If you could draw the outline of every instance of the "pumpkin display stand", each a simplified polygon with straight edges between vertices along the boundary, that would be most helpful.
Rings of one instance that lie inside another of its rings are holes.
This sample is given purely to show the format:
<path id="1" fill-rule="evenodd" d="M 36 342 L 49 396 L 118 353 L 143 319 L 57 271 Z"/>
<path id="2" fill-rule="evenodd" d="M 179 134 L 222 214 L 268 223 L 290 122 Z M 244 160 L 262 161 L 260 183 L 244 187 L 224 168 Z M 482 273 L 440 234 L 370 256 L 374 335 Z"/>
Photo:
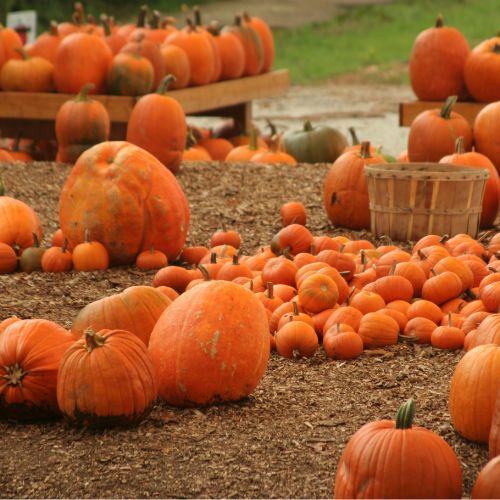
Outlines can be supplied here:
<path id="1" fill-rule="evenodd" d="M 415 101 L 410 101 L 399 103 L 399 126 L 404 127 L 410 127 L 414 119 L 422 112 L 427 110 L 438 109 L 442 107 L 443 102 L 439 101 L 425 101 L 413 100 Z M 461 102 L 459 101 L 453 105 L 453 111 L 458 113 L 465 117 L 470 124 L 472 125 L 476 116 L 487 103 L 479 102 Z"/>
<path id="2" fill-rule="evenodd" d="M 169 91 L 168 95 L 178 100 L 187 115 L 220 116 L 232 117 L 245 131 L 251 129 L 252 109 L 252 100 L 282 95 L 289 89 L 290 79 L 288 70 L 277 70 L 255 76 L 229 80 L 201 86 Z M 24 137 L 35 139 L 55 139 L 55 117 L 60 106 L 74 95 L 67 94 L 0 91 L 0 128 L 3 137 L 15 137 L 19 132 Z M 107 109 L 110 116 L 111 124 L 110 140 L 125 140 L 128 119 L 138 97 L 129 97 L 109 95 L 93 95 L 92 97 L 102 102 Z"/>
<path id="3" fill-rule="evenodd" d="M 460 233 L 466 233 L 475 237 L 478 231 L 485 185 L 489 174 L 487 170 L 446 164 L 430 163 L 390 163 L 369 165 L 365 166 L 371 216 L 371 230 L 375 236 L 387 235 L 394 240 L 401 241 L 410 240 L 415 241 L 427 234 L 447 234 L 451 236 Z"/>

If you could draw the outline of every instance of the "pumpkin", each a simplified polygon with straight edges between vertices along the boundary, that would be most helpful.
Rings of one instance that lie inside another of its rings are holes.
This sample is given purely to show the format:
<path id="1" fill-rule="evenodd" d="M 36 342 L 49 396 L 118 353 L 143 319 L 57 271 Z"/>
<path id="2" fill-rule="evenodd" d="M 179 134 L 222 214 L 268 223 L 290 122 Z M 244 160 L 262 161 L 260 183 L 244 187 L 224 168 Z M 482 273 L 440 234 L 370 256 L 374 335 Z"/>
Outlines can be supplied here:
<path id="1" fill-rule="evenodd" d="M 46 59 L 38 56 L 30 56 L 25 49 L 19 49 L 23 59 L 10 59 L 1 66 L 0 73 L 0 88 L 6 91 L 45 92 L 51 92 L 54 90 L 53 77 L 54 67 L 52 63 Z"/>
<path id="2" fill-rule="evenodd" d="M 302 130 L 294 131 L 287 131 L 283 136 L 284 149 L 300 163 L 321 163 L 334 162 L 343 152 L 348 143 L 346 137 L 338 130 L 332 127 L 324 125 L 313 127 L 310 121 L 306 121 L 303 126 Z"/>
<path id="3" fill-rule="evenodd" d="M 289 260 L 285 256 L 273 257 L 267 261 L 262 269 L 261 275 L 263 283 L 266 284 L 270 281 L 276 284 L 283 284 L 291 286 L 295 286 L 295 277 L 297 270 L 297 268 L 293 261 Z"/>
<path id="4" fill-rule="evenodd" d="M 229 153 L 233 148 L 232 143 L 226 139 L 222 138 L 209 137 L 203 139 L 199 141 L 198 145 L 204 148 L 208 153 L 211 159 L 215 161 L 224 161 Z"/>
<path id="5" fill-rule="evenodd" d="M 104 39 L 106 43 L 110 48 L 113 54 L 116 55 L 127 42 L 127 38 L 120 33 L 119 33 L 111 19 L 107 15 L 103 13 L 100 17 L 101 22 L 104 30 Z"/>
<path id="6" fill-rule="evenodd" d="M 256 31 L 261 41 L 264 55 L 264 59 L 261 71 L 263 73 L 270 71 L 274 61 L 275 51 L 275 45 L 272 31 L 268 23 L 262 19 L 256 16 L 250 16 L 248 13 L 244 12 L 242 16 L 245 23 Z"/>
<path id="7" fill-rule="evenodd" d="M 42 271 L 47 272 L 65 272 L 71 270 L 73 265 L 72 254 L 67 248 L 67 240 L 66 239 L 61 247 L 53 246 L 44 251 L 40 262 Z"/>
<path id="8" fill-rule="evenodd" d="M 113 53 L 102 37 L 92 34 L 81 32 L 75 32 L 63 38 L 56 51 L 54 66 L 54 83 L 57 91 L 62 93 L 77 94 L 84 84 L 93 83 L 94 87 L 88 92 L 100 94 L 104 93 L 106 84 L 106 75 L 113 57 Z"/>
<path id="9" fill-rule="evenodd" d="M 83 427 L 103 427 L 136 424 L 150 412 L 157 396 L 157 388 L 152 364 L 145 345 L 133 334 L 127 331 L 118 329 L 106 329 L 95 332 L 90 328 L 85 331 L 85 337 L 78 340 L 63 354 L 57 379 L 57 399 L 59 407 L 66 420 Z"/>
<path id="10" fill-rule="evenodd" d="M 456 28 L 444 26 L 443 17 L 439 15 L 434 26 L 423 31 L 418 35 L 413 45 L 409 59 L 409 70 L 411 87 L 419 100 L 426 101 L 442 101 L 451 95 L 466 96 L 466 89 L 464 79 L 464 67 L 470 52 L 470 46 L 464 35 Z"/>
<path id="11" fill-rule="evenodd" d="M 272 249 L 276 254 L 295 255 L 299 253 L 309 251 L 313 241 L 313 237 L 309 230 L 304 226 L 300 224 L 295 223 L 286 226 L 279 230 L 272 239 L 271 246 Z"/>
<path id="12" fill-rule="evenodd" d="M 267 366 L 270 350 L 268 318 L 263 305 L 252 292 L 239 285 L 224 281 L 208 281 L 198 285 L 177 298 L 159 318 L 151 334 L 149 348 L 159 387 L 159 395 L 170 404 L 177 406 L 205 405 L 217 402 L 236 401 L 251 394 L 263 375 Z"/>
<path id="13" fill-rule="evenodd" d="M 235 230 L 227 229 L 222 222 L 222 227 L 213 233 L 210 238 L 209 245 L 212 248 L 217 246 L 224 245 L 229 245 L 237 249 L 241 246 L 241 237 L 239 233 Z"/>
<path id="14" fill-rule="evenodd" d="M 467 345 L 466 350 L 470 350 L 477 346 L 485 344 L 496 344 L 500 345 L 500 314 L 496 313 L 494 314 L 490 314 L 480 322 L 475 331 L 471 331 L 467 336 Z"/>
<path id="15" fill-rule="evenodd" d="M 500 145 L 497 139 L 500 133 L 500 102 L 493 102 L 483 107 L 475 117 L 473 126 L 474 134 L 474 145 L 476 151 L 488 157 L 493 163 L 498 171 L 500 171 Z"/>
<path id="16" fill-rule="evenodd" d="M 406 278 L 402 276 L 389 275 L 381 277 L 370 283 L 364 286 L 363 290 L 371 291 L 380 295 L 386 303 L 396 300 L 401 300 L 410 301 L 414 293 L 413 287 L 410 281 Z"/>
<path id="17" fill-rule="evenodd" d="M 12 59 L 21 59 L 21 54 L 16 50 L 22 48 L 23 43 L 18 33 L 12 28 L 6 28 L 0 22 L 0 69 L 6 61 Z"/>
<path id="18" fill-rule="evenodd" d="M 336 159 L 325 177 L 323 192 L 323 202 L 326 213 L 332 224 L 352 229 L 370 229 L 370 215 L 367 184 L 364 174 L 364 165 L 376 163 L 386 163 L 384 159 L 377 155 L 372 156 L 369 151 L 369 143 L 365 142 L 359 151 L 349 151 L 342 154 Z"/>
<path id="19" fill-rule="evenodd" d="M 472 490 L 471 497 L 473 499 L 496 499 L 500 498 L 500 483 L 499 479 L 500 475 L 500 455 L 494 458 L 491 458 L 481 470 L 477 477 Z"/>
<path id="20" fill-rule="evenodd" d="M 441 310 L 437 304 L 428 300 L 423 299 L 417 300 L 410 304 L 406 312 L 408 319 L 412 319 L 417 317 L 421 317 L 426 318 L 432 321 L 437 324 L 442 320 L 443 314 Z"/>
<path id="21" fill-rule="evenodd" d="M 396 320 L 389 316 L 378 312 L 365 313 L 360 322 L 358 332 L 363 342 L 364 348 L 381 347 L 389 345 L 393 345 L 397 343 L 400 328 Z"/>
<path id="22" fill-rule="evenodd" d="M 185 88 L 189 85 L 191 71 L 189 59 L 185 52 L 182 48 L 172 44 L 169 44 L 160 46 L 161 55 L 164 61 L 165 69 L 165 74 L 171 74 L 175 78 L 171 81 L 170 86 L 173 90 Z"/>
<path id="23" fill-rule="evenodd" d="M 221 280 L 232 281 L 238 277 L 246 277 L 250 279 L 253 278 L 253 273 L 249 267 L 244 263 L 239 263 L 239 258 L 237 254 L 232 256 L 232 261 L 227 261 L 222 265 L 217 273 L 216 278 L 217 280 Z"/>
<path id="24" fill-rule="evenodd" d="M 462 478 L 460 462 L 452 449 L 445 440 L 432 431 L 419 426 L 414 426 L 415 402 L 411 399 L 400 407 L 395 420 L 381 420 L 365 424 L 350 438 L 337 466 L 334 490 L 334 498 L 461 498 L 462 490 Z"/>
<path id="25" fill-rule="evenodd" d="M 227 80 L 241 77 L 245 68 L 245 50 L 242 42 L 236 34 L 227 31 L 222 32 L 217 22 L 211 22 L 207 28 L 210 33 L 214 36 L 214 40 L 218 48 L 220 57 L 221 65 L 220 80 Z"/>
<path id="26" fill-rule="evenodd" d="M 495 399 L 500 387 L 500 345 L 490 344 L 484 344 L 476 347 L 468 351 L 461 359 L 456 366 L 452 376 L 448 404 L 452 423 L 457 432 L 467 440 L 483 443 L 488 443 L 489 435 L 495 403 Z"/>
<path id="27" fill-rule="evenodd" d="M 445 349 L 458 349 L 463 347 L 465 335 L 461 328 L 452 324 L 452 313 L 448 313 L 447 317 L 446 324 L 437 327 L 431 334 L 431 345 L 438 348 Z"/>
<path id="28" fill-rule="evenodd" d="M 408 154 L 410 162 L 437 162 L 445 156 L 453 153 L 455 147 L 455 143 L 458 137 L 464 136 L 464 149 L 469 152 L 472 147 L 472 128 L 468 121 L 459 113 L 452 111 L 453 106 L 457 100 L 456 95 L 452 95 L 446 101 L 440 109 L 431 109 L 423 111 L 416 116 L 411 125 L 408 136 Z"/>
<path id="29" fill-rule="evenodd" d="M 182 156 L 187 138 L 187 128 L 185 114 L 181 105 L 174 99 L 167 95 L 168 85 L 172 79 L 172 75 L 167 75 L 158 88 L 157 92 L 142 96 L 135 105 L 130 115 L 127 127 L 126 137 L 128 141 L 144 149 L 153 155 L 175 174 L 178 170 L 182 160 Z"/>
<path id="30" fill-rule="evenodd" d="M 292 320 L 285 323 L 275 334 L 276 350 L 281 356 L 291 359 L 298 357 L 312 357 L 318 348 L 318 338 L 313 326 L 301 321 L 294 321 Z"/>
<path id="31" fill-rule="evenodd" d="M 422 298 L 440 305 L 459 296 L 463 290 L 463 285 L 462 281 L 458 275 L 451 271 L 445 271 L 441 273 L 434 275 L 425 282 L 422 289 Z"/>
<path id="32" fill-rule="evenodd" d="M 298 298 L 299 302 L 306 311 L 310 313 L 318 313 L 326 309 L 332 308 L 337 302 L 339 295 L 338 289 L 334 280 L 325 274 L 314 273 L 303 280 L 298 290 Z"/>
<path id="33" fill-rule="evenodd" d="M 489 458 L 492 459 L 495 457 L 500 455 L 500 388 L 495 399 L 495 404 L 494 409 L 490 431 L 488 442 L 489 454 Z"/>
<path id="34" fill-rule="evenodd" d="M 135 263 L 137 268 L 141 270 L 150 270 L 159 269 L 164 267 L 168 265 L 168 261 L 167 257 L 164 253 L 159 250 L 154 249 L 153 244 L 149 250 L 144 250 L 138 254 Z"/>
<path id="35" fill-rule="evenodd" d="M 0 274 L 10 273 L 16 270 L 18 263 L 17 259 L 17 255 L 14 249 L 9 245 L 0 241 Z"/>
<path id="36" fill-rule="evenodd" d="M 454 154 L 443 157 L 439 162 L 454 165 L 459 165 L 483 169 L 489 171 L 489 176 L 486 182 L 483 199 L 480 223 L 480 227 L 491 227 L 495 221 L 498 212 L 500 185 L 500 178 L 494 164 L 488 157 L 476 151 L 472 152 L 465 152 L 463 141 L 463 137 L 458 137 L 456 141 Z"/>
<path id="37" fill-rule="evenodd" d="M 38 238 L 35 232 L 33 235 L 34 242 L 33 246 L 24 249 L 21 253 L 19 260 L 19 269 L 24 272 L 29 273 L 42 270 L 41 261 L 46 250 L 46 248 L 40 247 Z"/>
<path id="38" fill-rule="evenodd" d="M 145 94 L 151 91 L 153 86 L 154 70 L 152 63 L 138 51 L 136 52 L 120 52 L 114 56 L 107 74 L 106 84 L 107 84 L 108 93 L 125 96 L 136 96 Z"/>
<path id="39" fill-rule="evenodd" d="M 437 328 L 437 324 L 431 320 L 425 317 L 419 316 L 409 319 L 403 331 L 405 336 L 407 340 L 416 340 L 420 344 L 430 344 L 431 340 L 432 332 Z"/>
<path id="40" fill-rule="evenodd" d="M 120 293 L 99 299 L 86 305 L 78 314 L 72 323 L 71 332 L 76 339 L 83 336 L 86 329 L 90 327 L 95 331 L 106 329 L 115 330 L 125 330 L 134 334 L 146 345 L 148 345 L 150 335 L 155 323 L 171 302 L 169 298 L 151 286 L 130 286 Z"/>
<path id="41" fill-rule="evenodd" d="M 57 160 L 62 162 L 75 163 L 81 154 L 92 146 L 108 140 L 111 126 L 110 119 L 107 109 L 100 101 L 91 98 L 87 95 L 94 86 L 90 83 L 84 85 L 75 97 L 64 102 L 57 112 L 55 120 L 55 128 L 58 147 Z"/>
<path id="42" fill-rule="evenodd" d="M 369 313 L 375 312 L 385 307 L 385 302 L 383 298 L 377 293 L 366 290 L 362 290 L 357 292 L 353 291 L 354 292 L 348 299 L 348 303 L 353 307 L 359 310 L 365 315 Z"/>
<path id="43" fill-rule="evenodd" d="M 25 203 L 12 197 L 5 196 L 4 187 L 0 177 L 0 242 L 4 243 L 10 246 L 14 246 L 18 247 L 20 251 L 32 246 L 35 242 L 35 236 L 40 242 L 42 238 L 42 228 L 39 217 L 33 209 Z"/>
<path id="44" fill-rule="evenodd" d="M 107 249 L 111 265 L 130 264 L 134 262 L 138 253 L 153 246 L 164 253 L 168 259 L 175 259 L 183 247 L 187 235 L 189 220 L 189 210 L 186 198 L 175 177 L 153 156 L 141 148 L 126 142 L 103 142 L 91 148 L 82 154 L 68 175 L 60 197 L 59 212 L 60 225 L 71 247 L 83 241 L 84 232 L 87 228 L 92 239 L 101 242 Z"/>
<path id="45" fill-rule="evenodd" d="M 330 358 L 342 360 L 353 359 L 359 356 L 363 351 L 363 341 L 359 334 L 358 334 L 352 330 L 345 329 L 347 325 L 338 323 L 329 329 L 323 336 L 323 347 L 327 356 Z"/>
<path id="46" fill-rule="evenodd" d="M 72 252 L 72 258 L 73 266 L 76 271 L 85 271 L 104 270 L 109 267 L 109 254 L 105 246 L 98 241 L 90 241 L 88 228 L 84 232 L 84 241 L 75 245 Z"/>
<path id="47" fill-rule="evenodd" d="M 483 41 L 473 48 L 465 63 L 464 72 L 465 83 L 470 94 L 476 101 L 485 102 L 500 101 L 500 36 L 496 36 Z"/>
<path id="48" fill-rule="evenodd" d="M 333 311 L 333 312 L 327 320 L 324 325 L 323 330 L 323 336 L 330 328 L 338 323 L 350 325 L 354 331 L 358 331 L 359 327 L 363 314 L 357 309 L 351 306 L 346 306 L 344 307 L 340 307 Z"/>
<path id="49" fill-rule="evenodd" d="M 5 328 L 0 336 L 0 415 L 4 418 L 11 418 L 21 420 L 35 420 L 59 415 L 56 394 L 57 375 L 61 359 L 63 354 L 74 340 L 67 330 L 54 322 L 43 319 L 16 320 Z"/>

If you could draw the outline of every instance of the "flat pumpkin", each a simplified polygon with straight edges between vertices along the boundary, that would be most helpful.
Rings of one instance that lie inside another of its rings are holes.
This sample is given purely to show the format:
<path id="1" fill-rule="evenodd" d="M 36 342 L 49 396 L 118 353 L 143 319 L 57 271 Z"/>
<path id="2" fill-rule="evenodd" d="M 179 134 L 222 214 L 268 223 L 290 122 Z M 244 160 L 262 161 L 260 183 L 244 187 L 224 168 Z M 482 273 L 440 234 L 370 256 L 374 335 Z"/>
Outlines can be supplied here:
<path id="1" fill-rule="evenodd" d="M 171 172 L 167 169 L 151 154 L 139 147 L 124 141 L 111 141 L 96 145 L 81 155 L 69 174 L 60 196 L 59 212 L 60 226 L 69 243 L 70 248 L 84 241 L 85 229 L 89 231 L 90 239 L 101 242 L 108 250 L 111 265 L 133 264 L 138 253 L 153 246 L 174 260 L 183 248 L 189 226 L 189 210 L 186 198 L 179 184 Z"/>

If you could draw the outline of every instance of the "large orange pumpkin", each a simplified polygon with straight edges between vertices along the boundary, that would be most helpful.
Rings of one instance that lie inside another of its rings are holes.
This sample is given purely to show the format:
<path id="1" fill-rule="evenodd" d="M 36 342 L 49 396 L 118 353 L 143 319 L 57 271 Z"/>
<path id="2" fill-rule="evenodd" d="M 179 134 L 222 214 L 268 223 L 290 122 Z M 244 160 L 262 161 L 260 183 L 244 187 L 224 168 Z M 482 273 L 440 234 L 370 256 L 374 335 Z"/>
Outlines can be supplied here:
<path id="1" fill-rule="evenodd" d="M 157 390 L 153 367 L 145 345 L 134 335 L 128 331 L 117 329 L 106 329 L 95 332 L 90 328 L 85 331 L 85 338 L 78 340 L 65 352 L 61 362 L 57 380 L 57 399 L 59 407 L 66 419 L 73 423 L 86 427 L 104 427 L 118 425 L 128 425 L 136 423 L 143 419 L 150 411 L 157 395 Z"/>
<path id="2" fill-rule="evenodd" d="M 323 200 L 326 213 L 333 224 L 352 229 L 370 229 L 370 214 L 367 183 L 364 174 L 364 165 L 376 163 L 387 163 L 384 159 L 378 155 L 372 156 L 369 151 L 369 142 L 364 142 L 360 151 L 348 151 L 337 158 L 331 167 L 324 181 Z"/>
<path id="3" fill-rule="evenodd" d="M 14 29 L 4 27 L 0 22 L 0 69 L 7 60 L 14 58 L 15 59 L 21 59 L 21 54 L 16 50 L 23 46 L 22 40 L 19 35 Z"/>
<path id="4" fill-rule="evenodd" d="M 500 456 L 490 459 L 481 470 L 477 477 L 472 490 L 471 497 L 473 499 L 496 499 L 500 498 Z"/>
<path id="5" fill-rule="evenodd" d="M 382 420 L 368 423 L 363 426 L 350 438 L 337 466 L 334 498 L 461 498 L 462 488 L 462 477 L 460 463 L 452 448 L 438 435 L 432 431 L 419 426 L 413 426 L 413 419 L 415 411 L 415 402 L 410 400 L 400 407 L 395 420 Z"/>
<path id="6" fill-rule="evenodd" d="M 500 171 L 500 142 L 497 137 L 500 137 L 500 100 L 489 104 L 482 108 L 476 116 L 473 127 L 474 133 L 474 142 L 475 150 L 489 158 L 493 163 L 498 171 Z"/>
<path id="7" fill-rule="evenodd" d="M 495 404 L 492 419 L 488 443 L 489 453 L 490 460 L 500 454 L 500 388 L 495 399 Z"/>
<path id="8" fill-rule="evenodd" d="M 453 425 L 459 434 L 469 440 L 484 443 L 488 443 L 489 434 L 495 405 L 495 400 L 500 387 L 500 345 L 492 344 L 484 344 L 476 347 L 467 352 L 457 365 L 452 376 L 448 404 Z"/>
<path id="9" fill-rule="evenodd" d="M 169 403 L 178 406 L 204 405 L 217 402 L 238 400 L 249 395 L 258 384 L 267 366 L 270 350 L 268 319 L 264 306 L 250 290 L 231 282 L 221 281 L 207 281 L 192 288 L 176 299 L 162 314 L 151 333 L 149 347 L 159 386 L 159 395 Z"/>
<path id="10" fill-rule="evenodd" d="M 111 141 L 96 145 L 82 154 L 69 174 L 60 196 L 59 215 L 61 228 L 69 243 L 70 248 L 84 241 L 84 233 L 88 228 L 90 239 L 101 242 L 108 250 L 111 265 L 132 264 L 138 253 L 153 246 L 173 260 L 182 250 L 187 234 L 189 222 L 189 210 L 187 200 L 175 177 L 153 156 L 143 149 L 127 142 Z"/>
<path id="11" fill-rule="evenodd" d="M 15 320 L 4 329 L 0 336 L 0 415 L 4 418 L 13 418 L 21 420 L 35 420 L 39 418 L 51 417 L 59 414 L 56 396 L 57 375 L 61 358 L 66 349 L 72 344 L 73 338 L 66 329 L 56 323 L 42 319 Z"/>
<path id="12" fill-rule="evenodd" d="M 147 347 L 150 335 L 156 322 L 171 301 L 167 296 L 153 287 L 147 286 L 130 286 L 120 293 L 99 299 L 86 305 L 78 314 L 72 324 L 71 331 L 76 338 L 80 338 L 89 327 L 96 331 L 107 329 L 125 330 L 134 334 L 143 341 Z"/>
<path id="13" fill-rule="evenodd" d="M 174 173 L 178 171 L 181 163 L 187 137 L 187 126 L 184 110 L 177 100 L 167 95 L 168 85 L 172 78 L 169 74 L 163 80 L 156 92 L 142 96 L 134 106 L 129 118 L 126 137 L 128 141 L 141 147 L 153 155 Z"/>
<path id="14" fill-rule="evenodd" d="M 465 63 L 470 51 L 469 43 L 463 34 L 455 28 L 443 26 L 443 16 L 438 16 L 435 26 L 422 31 L 417 37 L 412 48 L 409 60 L 409 70 L 411 86 L 419 100 L 426 101 L 443 101 L 450 95 L 465 96 L 466 91 L 463 72 Z"/>

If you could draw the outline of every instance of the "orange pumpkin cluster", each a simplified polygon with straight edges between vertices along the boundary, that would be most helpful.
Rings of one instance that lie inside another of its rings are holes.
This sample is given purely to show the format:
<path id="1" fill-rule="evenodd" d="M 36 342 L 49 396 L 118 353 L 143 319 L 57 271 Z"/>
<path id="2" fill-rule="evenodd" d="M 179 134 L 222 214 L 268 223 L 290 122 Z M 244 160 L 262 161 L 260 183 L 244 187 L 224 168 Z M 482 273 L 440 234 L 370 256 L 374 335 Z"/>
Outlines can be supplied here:
<path id="1" fill-rule="evenodd" d="M 442 15 L 437 18 L 435 26 L 422 31 L 417 37 L 412 48 L 409 60 L 409 70 L 412 89 L 420 100 L 427 101 L 442 101 L 451 95 L 456 95 L 462 99 L 471 99 L 482 102 L 492 102 L 500 100 L 500 36 L 495 36 L 481 42 L 471 50 L 468 42 L 464 35 L 456 28 L 444 26 Z"/>
<path id="2" fill-rule="evenodd" d="M 113 18 L 103 14 L 99 26 L 92 16 L 87 16 L 80 2 L 76 2 L 72 22 L 52 23 L 49 31 L 40 35 L 32 44 L 24 47 L 18 34 L 10 28 L 0 28 L 0 43 L 2 58 L 0 62 L 0 89 L 13 91 L 78 93 L 84 84 L 91 83 L 95 86 L 91 92 L 101 94 L 107 93 L 131 96 L 143 95 L 157 88 L 166 74 L 171 74 L 176 78 L 171 88 L 178 89 L 190 86 L 204 85 L 218 81 L 256 75 L 271 70 L 275 51 L 273 33 L 265 21 L 246 13 L 236 16 L 234 24 L 222 27 L 215 23 L 203 27 L 199 9 L 194 9 L 194 20 L 188 19 L 184 27 L 176 27 L 173 18 L 162 17 L 158 11 L 153 11 L 150 16 L 146 5 L 140 8 L 137 22 L 119 25 Z"/>

